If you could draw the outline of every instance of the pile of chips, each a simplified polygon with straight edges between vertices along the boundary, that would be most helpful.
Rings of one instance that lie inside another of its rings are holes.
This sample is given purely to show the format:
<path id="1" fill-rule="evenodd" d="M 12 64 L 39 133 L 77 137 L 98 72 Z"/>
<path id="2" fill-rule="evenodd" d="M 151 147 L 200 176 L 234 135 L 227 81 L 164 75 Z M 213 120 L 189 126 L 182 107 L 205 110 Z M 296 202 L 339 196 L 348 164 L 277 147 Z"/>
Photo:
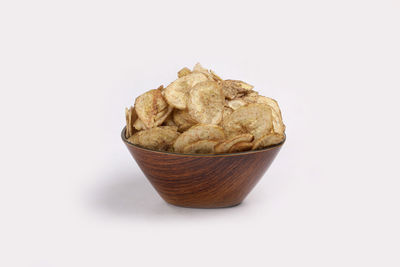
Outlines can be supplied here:
<path id="1" fill-rule="evenodd" d="M 136 98 L 134 107 L 126 108 L 126 129 L 125 134 L 128 141 L 135 145 L 153 150 L 190 154 L 219 154 L 261 149 L 282 142 L 285 137 L 285 126 L 282 121 L 281 111 L 276 101 L 272 99 L 258 94 L 251 85 L 239 80 L 223 80 L 212 71 L 204 68 L 197 63 L 192 70 L 184 68 L 178 72 L 178 79 L 174 81 L 165 88 L 161 86 L 145 93 Z"/>

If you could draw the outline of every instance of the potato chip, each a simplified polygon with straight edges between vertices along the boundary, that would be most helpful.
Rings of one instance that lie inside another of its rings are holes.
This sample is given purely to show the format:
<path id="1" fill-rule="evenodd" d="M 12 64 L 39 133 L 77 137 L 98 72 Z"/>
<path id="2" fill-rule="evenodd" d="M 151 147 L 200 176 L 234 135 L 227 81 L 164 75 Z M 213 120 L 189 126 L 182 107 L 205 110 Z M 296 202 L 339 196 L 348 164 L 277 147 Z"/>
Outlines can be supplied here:
<path id="1" fill-rule="evenodd" d="M 136 99 L 135 104 L 135 109 L 138 116 L 143 123 L 147 128 L 151 128 L 158 125 L 156 123 L 156 115 L 168 107 L 168 103 L 164 99 L 162 95 L 161 90 L 157 89 L 153 89 L 141 95 Z"/>
<path id="2" fill-rule="evenodd" d="M 175 109 L 172 116 L 173 118 L 173 120 L 178 127 L 178 131 L 182 132 L 185 131 L 194 125 L 197 124 L 197 121 L 192 118 L 189 114 L 187 110 L 181 110 Z"/>
<path id="3" fill-rule="evenodd" d="M 234 153 L 239 152 L 251 150 L 253 146 L 253 143 L 249 142 L 240 142 L 238 143 L 237 143 L 230 148 L 228 152 L 230 153 Z"/>
<path id="4" fill-rule="evenodd" d="M 193 118 L 198 122 L 204 124 L 217 124 L 222 121 L 222 116 L 224 105 L 224 97 L 222 92 L 221 87 L 217 82 L 211 81 L 207 81 L 196 84 L 189 92 L 189 96 L 187 104 L 189 115 Z"/>
<path id="5" fill-rule="evenodd" d="M 181 69 L 178 73 L 178 78 L 180 78 L 187 75 L 192 73 L 192 72 L 189 68 L 185 67 Z"/>
<path id="6" fill-rule="evenodd" d="M 226 80 L 222 82 L 222 87 L 226 98 L 230 99 L 234 99 L 238 93 L 247 93 L 251 92 L 254 87 L 255 86 L 253 86 L 242 81 L 236 80 Z"/>
<path id="7" fill-rule="evenodd" d="M 173 144 L 180 134 L 177 130 L 177 127 L 169 126 L 160 126 L 140 131 L 136 133 L 128 139 L 129 142 L 136 145 L 146 148 L 154 150 L 163 151 L 172 151 Z"/>
<path id="8" fill-rule="evenodd" d="M 198 63 L 191 69 L 184 67 L 178 73 L 178 79 L 171 83 L 166 88 L 162 86 L 138 96 L 135 102 L 135 106 L 125 109 L 126 126 L 125 137 L 134 144 L 150 149 L 164 151 L 172 151 L 178 153 L 203 154 L 231 153 L 255 149 L 259 149 L 282 142 L 285 137 L 285 126 L 282 120 L 282 116 L 277 102 L 270 98 L 259 95 L 250 84 L 239 80 L 224 80 L 212 71 L 205 68 Z"/>
<path id="9" fill-rule="evenodd" d="M 219 144 L 215 147 L 215 152 L 218 153 L 226 153 L 236 144 L 242 142 L 251 142 L 253 139 L 253 135 L 251 134 L 243 134 L 236 136 L 225 141 Z"/>
<path id="10" fill-rule="evenodd" d="M 186 154 L 214 154 L 214 147 L 219 143 L 218 141 L 206 140 L 202 140 L 195 142 L 185 146 L 182 152 Z"/>
<path id="11" fill-rule="evenodd" d="M 231 100 L 227 101 L 227 106 L 228 106 L 234 110 L 236 110 L 241 107 L 247 105 L 248 103 L 243 100 L 239 99 L 233 99 L 235 100 Z"/>
<path id="12" fill-rule="evenodd" d="M 128 108 L 130 109 L 126 108 L 125 110 L 126 120 L 126 126 L 125 137 L 128 138 L 132 135 L 133 135 L 134 131 L 134 127 L 133 125 L 135 120 L 138 118 L 134 108 L 132 107 Z"/>
<path id="13" fill-rule="evenodd" d="M 272 128 L 272 118 L 271 111 L 270 107 L 264 104 L 259 104 L 255 103 L 240 107 L 227 117 L 226 117 L 222 123 L 222 126 L 228 138 L 231 138 L 238 135 L 248 133 L 252 134 L 256 140 L 266 134 L 270 132 Z"/>
<path id="14" fill-rule="evenodd" d="M 285 125 L 283 124 L 281 112 L 278 104 L 277 101 L 271 98 L 259 95 L 255 95 L 251 94 L 253 95 L 248 95 L 243 98 L 243 101 L 250 103 L 255 103 L 266 104 L 271 108 L 272 112 L 273 124 L 273 128 L 274 132 L 281 134 L 283 134 L 285 130 Z"/>
<path id="15" fill-rule="evenodd" d="M 268 133 L 270 134 L 267 134 L 255 141 L 252 148 L 254 150 L 264 148 L 273 145 L 281 143 L 284 139 L 285 138 L 284 134 L 272 133 Z"/>
<path id="16" fill-rule="evenodd" d="M 202 73 L 196 72 L 197 73 L 192 73 L 179 78 L 166 87 L 164 95 L 168 103 L 172 106 L 178 109 L 186 109 L 187 105 L 188 91 L 195 85 L 200 82 L 207 81 L 208 77 Z"/>
<path id="17" fill-rule="evenodd" d="M 225 139 L 225 135 L 223 129 L 217 125 L 207 124 L 200 124 L 192 127 L 180 135 L 176 140 L 173 146 L 175 152 L 182 152 L 184 148 L 188 145 L 201 140 L 206 140 L 221 141 Z"/>

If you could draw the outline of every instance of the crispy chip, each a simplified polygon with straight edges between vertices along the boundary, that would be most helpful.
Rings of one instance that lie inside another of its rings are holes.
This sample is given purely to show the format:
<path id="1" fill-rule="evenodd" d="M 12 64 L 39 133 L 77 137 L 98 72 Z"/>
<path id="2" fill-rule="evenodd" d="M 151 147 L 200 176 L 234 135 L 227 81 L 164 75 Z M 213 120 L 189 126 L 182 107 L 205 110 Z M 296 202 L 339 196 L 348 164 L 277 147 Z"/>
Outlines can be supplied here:
<path id="1" fill-rule="evenodd" d="M 208 77 L 202 73 L 196 72 L 197 73 L 192 73 L 179 78 L 166 87 L 165 92 L 165 97 L 168 103 L 172 106 L 178 109 L 186 109 L 187 105 L 188 91 L 195 85 L 200 82 L 207 81 Z"/>
<path id="2" fill-rule="evenodd" d="M 175 152 L 182 152 L 184 148 L 188 145 L 201 140 L 208 140 L 219 141 L 225 139 L 225 135 L 223 129 L 219 126 L 208 124 L 200 124 L 192 127 L 188 130 L 181 134 L 176 140 L 173 146 Z"/>
<path id="3" fill-rule="evenodd" d="M 254 150 L 264 148 L 272 145 L 281 143 L 284 139 L 284 134 L 272 133 L 268 133 L 270 134 L 267 134 L 255 141 L 252 148 Z"/>
<path id="4" fill-rule="evenodd" d="M 136 133 L 128 139 L 129 142 L 136 145 L 146 148 L 154 150 L 163 151 L 172 151 L 172 147 L 175 141 L 180 134 L 181 133 L 177 132 L 177 127 L 171 126 L 160 126 L 140 131 Z"/>
<path id="5" fill-rule="evenodd" d="M 218 76 L 214 71 L 210 70 L 209 73 L 210 71 L 211 77 L 212 77 L 214 81 L 221 82 L 223 82 L 223 79 Z"/>
<path id="6" fill-rule="evenodd" d="M 237 93 L 246 93 L 251 92 L 254 87 L 254 86 L 251 85 L 239 80 L 226 80 L 223 82 L 223 86 L 235 89 Z"/>
<path id="7" fill-rule="evenodd" d="M 243 134 L 236 136 L 225 141 L 219 144 L 215 147 L 215 152 L 218 153 L 226 153 L 236 144 L 242 142 L 251 142 L 253 139 L 253 135 L 251 134 Z"/>
<path id="8" fill-rule="evenodd" d="M 163 97 L 160 89 L 153 89 L 141 95 L 136 99 L 135 104 L 135 109 L 138 116 L 143 123 L 148 129 L 161 124 L 157 124 L 156 121 L 157 114 L 168 108 L 168 104 Z"/>
<path id="9" fill-rule="evenodd" d="M 238 143 L 237 143 L 230 148 L 228 152 L 231 153 L 246 151 L 251 150 L 253 145 L 251 142 L 240 142 Z"/>
<path id="10" fill-rule="evenodd" d="M 188 105 L 188 111 L 191 117 L 195 119 L 197 122 L 205 124 L 217 124 L 222 121 L 222 116 L 224 105 L 224 97 L 220 86 L 217 82 L 211 81 L 207 81 L 196 84 L 189 92 Z"/>
<path id="11" fill-rule="evenodd" d="M 132 107 L 128 108 L 125 109 L 126 121 L 126 126 L 125 137 L 128 138 L 132 135 L 134 134 L 134 121 L 138 118 L 134 108 Z"/>
<path id="12" fill-rule="evenodd" d="M 192 118 L 189 114 L 187 110 L 181 110 L 175 109 L 173 113 L 173 120 L 178 127 L 178 131 L 182 132 L 185 131 L 194 125 L 197 124 L 197 121 Z"/>
<path id="13" fill-rule="evenodd" d="M 280 109 L 278 104 L 277 101 L 271 98 L 259 95 L 258 95 L 251 94 L 244 97 L 243 96 L 243 101 L 250 103 L 255 103 L 266 104 L 270 107 L 272 111 L 273 125 L 273 129 L 275 133 L 283 134 L 285 130 L 285 126 L 282 120 L 282 117 Z"/>
<path id="14" fill-rule="evenodd" d="M 218 141 L 206 140 L 202 140 L 195 142 L 185 146 L 182 152 L 188 154 L 214 154 L 214 148 L 218 143 Z"/>
<path id="15" fill-rule="evenodd" d="M 236 110 L 241 107 L 246 105 L 249 104 L 244 101 L 245 100 L 237 99 L 233 99 L 235 100 L 231 100 L 227 101 L 227 106 L 228 106 L 234 110 Z"/>
<path id="16" fill-rule="evenodd" d="M 178 73 L 178 78 L 180 78 L 187 75 L 192 73 L 190 69 L 186 67 L 182 68 Z"/>
<path id="17" fill-rule="evenodd" d="M 240 107 L 227 117 L 226 117 L 222 123 L 222 126 L 228 138 L 231 138 L 238 135 L 246 133 L 251 133 L 256 140 L 266 134 L 270 132 L 272 127 L 272 118 L 271 111 L 270 107 L 264 104 L 250 104 L 246 106 Z"/>

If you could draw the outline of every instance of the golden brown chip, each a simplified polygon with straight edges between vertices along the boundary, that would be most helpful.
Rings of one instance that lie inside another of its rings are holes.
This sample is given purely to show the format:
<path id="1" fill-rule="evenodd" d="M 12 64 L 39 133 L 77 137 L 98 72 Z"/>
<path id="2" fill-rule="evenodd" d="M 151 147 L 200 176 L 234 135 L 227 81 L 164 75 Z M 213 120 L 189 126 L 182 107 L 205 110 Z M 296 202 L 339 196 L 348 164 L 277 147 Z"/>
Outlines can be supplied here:
<path id="1" fill-rule="evenodd" d="M 270 107 L 264 104 L 259 104 L 255 103 L 240 107 L 231 114 L 223 119 L 222 126 L 228 138 L 230 138 L 241 134 L 248 133 L 252 134 L 256 140 L 263 136 L 271 131 L 272 127 L 272 118 L 271 111 Z"/>
<path id="2" fill-rule="evenodd" d="M 202 73 L 196 72 L 197 73 L 192 73 L 179 78 L 166 87 L 164 95 L 168 103 L 172 106 L 178 109 L 186 109 L 187 105 L 188 91 L 195 85 L 200 82 L 207 81 L 208 77 Z"/>
<path id="3" fill-rule="evenodd" d="M 126 138 L 128 138 L 132 135 L 134 134 L 134 121 L 138 118 L 134 108 L 132 107 L 128 108 L 130 109 L 126 108 L 125 110 L 126 120 L 126 130 L 125 134 Z"/>
<path id="4" fill-rule="evenodd" d="M 218 143 L 218 141 L 206 140 L 202 140 L 195 142 L 185 146 L 182 152 L 188 154 L 214 154 L 214 148 Z"/>
<path id="5" fill-rule="evenodd" d="M 175 109 L 172 116 L 173 116 L 173 120 L 178 127 L 178 131 L 182 132 L 185 131 L 194 125 L 197 124 L 196 120 L 193 119 L 189 114 L 187 110 L 181 110 Z"/>
<path id="6" fill-rule="evenodd" d="M 251 85 L 239 80 L 226 80 L 223 82 L 223 86 L 235 89 L 237 93 L 246 93 L 251 92 L 254 87 L 254 86 Z"/>
<path id="7" fill-rule="evenodd" d="M 180 78 L 187 75 L 192 73 L 190 69 L 186 67 L 182 68 L 178 73 L 178 78 Z"/>
<path id="8" fill-rule="evenodd" d="M 239 142 L 232 146 L 228 152 L 231 153 L 246 151 L 251 150 L 253 145 L 253 143 L 249 142 Z"/>
<path id="9" fill-rule="evenodd" d="M 253 139 L 253 135 L 251 134 L 242 134 L 237 136 L 236 136 L 225 141 L 219 144 L 215 147 L 215 152 L 218 153 L 225 153 L 229 152 L 232 147 L 233 146 L 238 143 L 243 142 L 251 142 Z"/>
<path id="10" fill-rule="evenodd" d="M 239 97 L 245 94 L 252 92 L 253 86 L 246 83 L 242 81 L 236 80 L 226 80 L 222 82 L 222 87 L 224 94 L 225 98 L 226 98 L 231 100 Z"/>
<path id="11" fill-rule="evenodd" d="M 136 145 L 146 148 L 154 150 L 163 151 L 171 151 L 174 143 L 180 133 L 177 131 L 177 127 L 169 126 L 160 126 L 140 131 L 136 133 L 128 139 L 129 142 Z"/>
<path id="12" fill-rule="evenodd" d="M 143 123 L 147 128 L 151 128 L 157 126 L 156 121 L 157 114 L 164 110 L 164 109 L 168 108 L 168 103 L 165 101 L 160 89 L 153 89 L 141 95 L 136 99 L 135 104 L 135 109 L 138 116 Z"/>
<path id="13" fill-rule="evenodd" d="M 256 103 L 262 103 L 266 104 L 271 108 L 272 112 L 273 124 L 273 128 L 274 132 L 279 134 L 283 134 L 285 130 L 285 126 L 282 120 L 282 117 L 280 109 L 278 104 L 277 101 L 271 98 L 263 96 L 258 96 L 256 101 L 258 102 Z"/>
<path id="14" fill-rule="evenodd" d="M 272 133 L 268 133 L 270 134 L 267 134 L 255 141 L 252 148 L 254 150 L 264 148 L 272 145 L 281 143 L 284 139 L 284 134 Z"/>
<path id="15" fill-rule="evenodd" d="M 218 126 L 210 124 L 200 124 L 192 127 L 180 135 L 176 140 L 173 146 L 175 152 L 182 152 L 184 148 L 188 145 L 201 140 L 210 140 L 217 141 L 224 140 L 225 136 L 224 132 L 222 128 Z"/>
<path id="16" fill-rule="evenodd" d="M 188 105 L 188 111 L 191 117 L 195 119 L 197 122 L 205 124 L 217 124 L 222 121 L 222 116 L 224 105 L 224 97 L 222 92 L 221 87 L 217 82 L 213 81 L 206 81 L 196 84 L 189 92 Z"/>
<path id="17" fill-rule="evenodd" d="M 241 107 L 247 105 L 248 103 L 240 99 L 233 99 L 235 100 L 231 100 L 227 101 L 227 106 L 228 106 L 234 110 L 236 110 Z"/>

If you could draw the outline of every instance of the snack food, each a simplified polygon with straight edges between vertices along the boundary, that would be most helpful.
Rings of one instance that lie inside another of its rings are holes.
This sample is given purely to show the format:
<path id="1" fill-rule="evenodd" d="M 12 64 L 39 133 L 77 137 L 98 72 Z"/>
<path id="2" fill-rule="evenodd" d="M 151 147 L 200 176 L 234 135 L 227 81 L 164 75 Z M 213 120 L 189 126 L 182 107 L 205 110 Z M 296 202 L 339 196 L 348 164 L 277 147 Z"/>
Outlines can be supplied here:
<path id="1" fill-rule="evenodd" d="M 126 125 L 125 136 L 130 143 L 153 150 L 190 154 L 211 154 L 232 153 L 260 149 L 280 143 L 285 139 L 285 126 L 282 120 L 281 112 L 277 102 L 271 98 L 259 95 L 251 84 L 238 80 L 224 80 L 210 70 L 205 69 L 198 62 L 191 71 L 187 66 L 178 72 L 178 78 L 165 88 L 161 86 L 156 89 L 149 90 L 136 98 L 134 107 L 125 108 Z"/>

